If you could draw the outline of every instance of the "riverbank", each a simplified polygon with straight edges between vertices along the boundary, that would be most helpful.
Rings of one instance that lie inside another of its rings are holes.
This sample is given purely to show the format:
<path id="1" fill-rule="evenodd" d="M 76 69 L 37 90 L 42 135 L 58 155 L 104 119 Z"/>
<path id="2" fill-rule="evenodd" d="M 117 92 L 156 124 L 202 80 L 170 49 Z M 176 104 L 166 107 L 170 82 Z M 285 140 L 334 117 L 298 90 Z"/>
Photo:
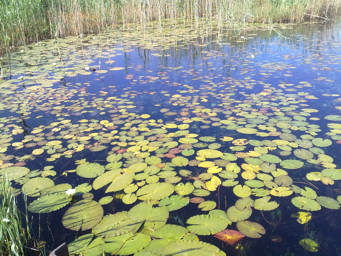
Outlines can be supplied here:
<path id="1" fill-rule="evenodd" d="M 242 0 L 194 0 L 180 1 L 172 0 L 168 1 L 150 0 L 78 0 L 64 0 L 60 1 L 48 0 L 1 0 L 0 21 L 0 53 L 10 52 L 11 48 L 48 38 L 56 38 L 71 35 L 79 35 L 91 33 L 97 33 L 118 24 L 138 24 L 143 25 L 150 21 L 158 21 L 161 27 L 166 20 L 172 22 L 191 20 L 200 21 L 214 21 L 221 24 L 242 25 L 249 22 L 268 23 L 292 22 L 297 23 L 305 21 L 327 20 L 337 16 L 340 12 L 341 0 L 332 1 L 324 0 Z"/>

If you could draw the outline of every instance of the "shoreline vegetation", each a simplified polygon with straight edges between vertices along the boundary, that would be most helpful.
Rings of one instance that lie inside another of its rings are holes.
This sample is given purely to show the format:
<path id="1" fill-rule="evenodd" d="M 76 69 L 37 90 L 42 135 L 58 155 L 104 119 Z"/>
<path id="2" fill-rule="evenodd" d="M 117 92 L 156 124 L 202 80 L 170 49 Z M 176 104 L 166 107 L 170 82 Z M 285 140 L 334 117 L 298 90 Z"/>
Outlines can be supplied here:
<path id="1" fill-rule="evenodd" d="M 328 20 L 339 15 L 341 7 L 341 0 L 211 0 L 171 0 L 167 1 L 155 0 L 65 0 L 58 1 L 54 0 L 0 0 L 1 4 L 0 15 L 0 51 L 2 55 L 9 54 L 14 47 L 25 45 L 45 39 L 96 33 L 101 32 L 120 24 L 124 26 L 130 24 L 144 26 L 151 21 L 159 22 L 160 28 L 164 22 L 172 23 L 193 21 L 191 22 L 213 21 L 219 24 L 226 24 L 239 26 L 248 23 L 298 23 L 307 21 Z"/>

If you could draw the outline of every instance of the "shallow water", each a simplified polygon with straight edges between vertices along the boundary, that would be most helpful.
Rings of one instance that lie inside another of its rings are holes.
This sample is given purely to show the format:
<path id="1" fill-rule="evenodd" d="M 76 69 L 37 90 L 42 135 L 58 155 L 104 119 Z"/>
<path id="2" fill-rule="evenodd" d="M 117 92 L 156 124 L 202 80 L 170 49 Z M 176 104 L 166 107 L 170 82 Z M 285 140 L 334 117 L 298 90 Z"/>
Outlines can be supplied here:
<path id="1" fill-rule="evenodd" d="M 74 198 L 78 203 L 88 200 L 104 211 L 104 216 L 130 210 L 145 201 L 165 210 L 164 202 L 171 211 L 159 221 L 186 227 L 198 236 L 199 240 L 214 245 L 228 255 L 340 255 L 340 186 L 341 100 L 338 82 L 340 78 L 340 35 L 339 24 L 310 24 L 274 26 L 265 25 L 236 30 L 219 28 L 213 24 L 165 26 L 161 30 L 156 23 L 138 31 L 134 28 L 117 29 L 107 33 L 42 42 L 19 49 L 11 58 L 11 71 L 6 63 L 2 71 L 8 76 L 0 83 L 0 128 L 1 132 L 0 161 L 2 171 L 24 172 L 12 179 L 13 188 L 21 189 L 24 183 L 41 188 L 29 194 L 28 203 L 38 205 L 36 199 L 48 201 L 48 189 L 54 185 L 69 183 L 56 193 L 60 195 L 70 188 L 76 188 L 77 193 Z M 75 227 L 65 223 L 66 216 L 77 204 L 67 204 L 67 197 L 62 209 L 40 214 L 32 213 L 32 222 L 37 237 L 39 224 L 41 228 L 40 239 L 47 241 L 47 248 L 52 249 L 64 241 L 70 243 L 77 237 L 88 233 L 102 218 L 101 213 L 91 221 L 85 217 Z M 226 220 L 218 224 L 204 221 L 204 225 L 210 230 L 208 234 L 185 223 L 193 216 L 201 215 L 215 221 L 217 217 L 206 216 L 212 209 L 220 209 L 233 223 L 227 226 Z M 212 236 L 226 228 L 240 231 L 246 236 L 232 247 Z M 186 205 L 174 211 L 165 201 L 169 196 L 182 195 Z M 266 231 L 257 238 L 250 238 L 256 234 L 241 227 L 252 225 L 244 220 L 260 224 Z M 147 238 L 155 238 L 146 227 L 146 220 L 142 219 L 133 231 L 134 235 L 145 233 Z M 291 215 L 298 212 L 310 212 L 312 217 L 307 223 L 301 224 Z M 109 181 L 101 188 L 95 181 L 97 177 L 120 168 L 118 175 L 102 178 Z M 149 242 L 142 245 L 133 244 L 137 255 L 147 255 Z M 231 213 L 237 200 L 250 197 L 252 201 L 244 206 Z M 101 206 L 96 203 L 104 196 L 114 197 L 112 201 Z M 193 202 L 197 196 L 208 202 L 204 209 Z M 96 170 L 84 173 L 87 163 L 97 163 Z M 189 193 L 179 192 L 180 182 L 192 188 Z M 318 244 L 318 248 L 300 246 L 304 241 Z M 25 166 L 31 171 L 27 174 L 21 169 L 7 169 L 15 166 Z M 76 231 L 85 223 L 89 224 L 84 231 Z M 125 240 L 123 241 L 110 252 L 117 252 Z M 149 185 L 156 193 L 144 191 Z M 115 179 L 133 172 L 129 178 Z M 237 184 L 246 185 L 241 193 Z M 107 157 L 114 154 L 118 157 L 113 160 Z M 266 196 L 270 197 L 271 204 L 266 202 Z"/>

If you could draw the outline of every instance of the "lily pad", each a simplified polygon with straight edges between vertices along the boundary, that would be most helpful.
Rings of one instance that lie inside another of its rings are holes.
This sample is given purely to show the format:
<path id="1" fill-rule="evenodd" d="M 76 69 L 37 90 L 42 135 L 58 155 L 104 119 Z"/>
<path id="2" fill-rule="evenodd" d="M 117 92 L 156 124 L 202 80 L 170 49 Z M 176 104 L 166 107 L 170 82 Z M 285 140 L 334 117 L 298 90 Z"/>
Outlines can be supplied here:
<path id="1" fill-rule="evenodd" d="M 174 191 L 174 187 L 172 184 L 168 183 L 157 183 L 153 184 L 150 184 L 146 185 L 138 190 L 136 194 L 139 200 L 159 200 L 163 198 L 167 197 L 173 193 Z"/>
<path id="2" fill-rule="evenodd" d="M 233 188 L 233 193 L 239 197 L 249 197 L 251 195 L 251 191 L 250 187 L 246 186 L 247 185 L 241 186 L 243 185 L 238 185 Z"/>
<path id="3" fill-rule="evenodd" d="M 24 167 L 15 166 L 17 167 L 9 167 L 1 169 L 0 168 L 0 173 L 2 177 L 6 177 L 9 181 L 18 179 L 24 176 L 30 172 L 30 171 L 28 168 Z"/>
<path id="4" fill-rule="evenodd" d="M 271 211 L 277 208 L 280 205 L 277 202 L 273 201 L 269 202 L 271 198 L 270 196 L 265 196 L 267 197 L 260 198 L 255 200 L 254 204 L 254 208 L 261 211 Z"/>
<path id="5" fill-rule="evenodd" d="M 191 225 L 186 228 L 197 235 L 212 235 L 221 231 L 227 227 L 228 223 L 229 222 L 225 221 L 218 217 L 214 216 L 212 216 L 208 214 L 209 215 L 197 215 L 192 217 L 187 220 L 187 224 Z"/>
<path id="6" fill-rule="evenodd" d="M 31 203 L 29 204 L 28 209 L 29 211 L 37 213 L 47 213 L 58 210 L 62 208 L 71 202 L 72 197 L 71 197 L 64 192 L 63 193 L 59 193 L 49 194 L 42 196 Z"/>
<path id="7" fill-rule="evenodd" d="M 302 210 L 311 211 L 317 211 L 321 209 L 321 208 L 320 204 L 315 201 L 316 200 L 305 198 L 307 197 L 293 197 L 291 201 L 296 207 Z"/>
<path id="8" fill-rule="evenodd" d="M 103 216 L 103 209 L 101 205 L 95 201 L 89 200 L 84 199 L 76 203 L 65 212 L 62 219 L 62 222 L 65 228 L 76 231 L 80 230 L 84 231 L 90 229 L 96 225 L 100 222 Z"/>
<path id="9" fill-rule="evenodd" d="M 159 206 L 166 206 L 170 212 L 171 211 L 172 211 L 180 209 L 187 205 L 189 202 L 189 198 L 187 197 L 183 197 L 179 195 L 172 195 L 174 196 L 164 198 L 159 202 Z"/>
<path id="10" fill-rule="evenodd" d="M 97 163 L 89 163 L 87 162 L 80 165 L 76 168 L 77 175 L 78 175 L 85 178 L 94 178 L 101 175 L 103 172 L 104 174 L 105 169 L 103 166 Z"/>
<path id="11" fill-rule="evenodd" d="M 26 194 L 28 196 L 34 197 L 38 197 L 43 190 L 50 187 L 54 186 L 54 181 L 48 178 L 35 177 L 37 178 L 30 179 L 27 183 L 24 184 L 22 188 L 22 192 Z"/>
<path id="12" fill-rule="evenodd" d="M 317 202 L 322 206 L 329 209 L 333 209 L 335 210 L 340 208 L 340 205 L 338 201 L 332 198 L 324 196 L 318 196 L 316 199 Z"/>
<path id="13" fill-rule="evenodd" d="M 303 167 L 304 163 L 304 162 L 297 160 L 285 160 L 280 163 L 280 164 L 283 168 L 290 169 L 298 169 L 302 167 Z"/>
<path id="14" fill-rule="evenodd" d="M 248 237 L 253 238 L 260 238 L 261 236 L 262 235 L 266 233 L 266 232 L 263 226 L 255 222 L 247 221 L 238 221 L 236 225 L 238 230 L 243 234 Z"/>
<path id="15" fill-rule="evenodd" d="M 235 222 L 236 222 L 248 219 L 252 214 L 252 209 L 249 207 L 242 210 L 238 210 L 235 206 L 232 206 L 228 208 L 227 212 L 227 216 L 230 221 Z"/>

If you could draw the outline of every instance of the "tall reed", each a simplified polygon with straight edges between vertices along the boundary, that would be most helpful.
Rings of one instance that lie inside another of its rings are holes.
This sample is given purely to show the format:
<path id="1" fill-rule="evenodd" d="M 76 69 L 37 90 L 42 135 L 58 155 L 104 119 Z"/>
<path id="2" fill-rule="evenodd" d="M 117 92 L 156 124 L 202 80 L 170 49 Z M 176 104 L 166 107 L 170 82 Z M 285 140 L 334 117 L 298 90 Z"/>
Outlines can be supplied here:
<path id="1" fill-rule="evenodd" d="M 0 0 L 0 53 L 8 52 L 13 47 L 46 38 L 53 38 L 90 33 L 96 33 L 111 28 L 113 29 L 116 24 L 145 26 L 149 21 L 158 21 L 160 28 L 165 21 L 175 22 L 180 20 L 185 23 L 190 20 L 195 22 L 204 21 L 216 21 L 220 27 L 227 24 L 244 24 L 248 22 L 273 23 L 280 22 L 299 22 L 319 19 L 322 20 L 337 17 L 340 12 L 341 0 L 220 0 Z"/>
<path id="2" fill-rule="evenodd" d="M 31 246 L 38 246 L 31 235 L 31 231 L 28 217 L 27 208 L 26 197 L 24 197 L 25 207 L 25 213 L 21 212 L 18 208 L 16 198 L 13 189 L 9 180 L 5 179 L 0 185 L 1 192 L 0 203 L 0 247 L 1 255 L 16 255 L 14 256 L 28 255 L 28 252 L 32 252 L 39 253 L 35 255 L 43 255 L 44 251 L 39 249 L 30 247 Z"/>

